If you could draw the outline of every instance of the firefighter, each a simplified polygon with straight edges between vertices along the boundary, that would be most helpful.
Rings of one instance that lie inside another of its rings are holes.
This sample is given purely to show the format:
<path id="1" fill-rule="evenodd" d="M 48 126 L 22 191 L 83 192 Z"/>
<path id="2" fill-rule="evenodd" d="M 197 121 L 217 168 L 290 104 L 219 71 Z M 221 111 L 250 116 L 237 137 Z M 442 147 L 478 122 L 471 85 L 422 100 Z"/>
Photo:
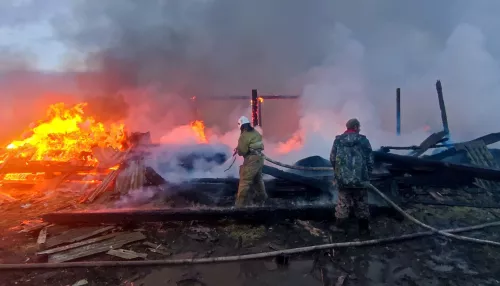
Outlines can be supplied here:
<path id="1" fill-rule="evenodd" d="M 241 132 L 238 141 L 238 145 L 235 151 L 238 155 L 244 158 L 243 164 L 240 166 L 239 173 L 240 179 L 235 204 L 236 207 L 241 207 L 246 206 L 252 203 L 264 203 L 268 196 L 265 189 L 262 171 L 264 164 L 264 157 L 262 153 L 264 146 L 261 134 L 251 126 L 249 119 L 245 116 L 241 116 L 238 121 L 238 126 Z"/>

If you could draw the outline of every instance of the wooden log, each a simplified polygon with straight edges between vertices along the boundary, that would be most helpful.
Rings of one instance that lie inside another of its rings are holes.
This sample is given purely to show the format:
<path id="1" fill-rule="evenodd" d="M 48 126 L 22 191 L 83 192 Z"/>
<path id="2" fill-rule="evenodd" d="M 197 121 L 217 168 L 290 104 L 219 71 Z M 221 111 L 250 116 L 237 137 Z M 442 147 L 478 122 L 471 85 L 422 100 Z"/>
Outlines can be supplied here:
<path id="1" fill-rule="evenodd" d="M 334 204 L 322 204 L 320 205 L 307 205 L 297 206 L 291 205 L 236 208 L 184 208 L 154 209 L 142 210 L 138 209 L 130 210 L 123 210 L 123 209 L 104 211 L 66 212 L 50 213 L 43 215 L 43 219 L 48 222 L 67 225 L 78 224 L 125 223 L 151 222 L 166 221 L 217 221 L 223 219 L 227 219 L 261 221 L 269 221 L 275 219 L 280 220 L 297 218 L 305 220 L 323 220 L 334 219 Z M 387 207 L 370 206 L 371 210 L 374 215 L 382 213 L 388 213 L 393 214 L 392 209 Z"/>

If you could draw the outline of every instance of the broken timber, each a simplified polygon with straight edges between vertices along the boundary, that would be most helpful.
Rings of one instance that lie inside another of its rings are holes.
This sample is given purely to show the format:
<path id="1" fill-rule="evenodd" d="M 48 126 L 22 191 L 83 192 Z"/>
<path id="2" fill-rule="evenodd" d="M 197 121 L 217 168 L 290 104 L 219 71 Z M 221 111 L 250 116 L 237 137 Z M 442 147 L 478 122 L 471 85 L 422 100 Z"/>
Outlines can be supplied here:
<path id="1" fill-rule="evenodd" d="M 438 143 L 442 142 L 445 137 L 448 134 L 444 131 L 439 131 L 441 132 L 434 133 L 424 140 L 416 150 L 412 151 L 409 155 L 411 156 L 418 157 L 424 153 L 430 148 Z"/>
<path id="2" fill-rule="evenodd" d="M 455 144 L 455 148 L 458 150 L 464 150 L 471 163 L 475 165 L 495 169 L 499 169 L 498 164 L 496 163 L 494 158 L 482 140 L 475 141 L 464 143 Z M 500 190 L 500 186 L 498 182 L 493 181 L 476 179 L 475 182 L 476 185 L 486 190 Z"/>
<path id="3" fill-rule="evenodd" d="M 492 133 L 466 142 L 462 142 L 462 144 L 468 143 L 476 141 L 482 141 L 485 145 L 489 145 L 497 142 L 500 141 L 500 132 L 496 133 Z M 434 160 L 441 160 L 454 155 L 458 154 L 461 150 L 458 150 L 454 147 L 453 147 L 437 154 L 431 155 L 427 157 L 426 158 Z"/>
<path id="4" fill-rule="evenodd" d="M 500 181 L 500 170 L 492 169 L 478 166 L 459 164 L 428 159 L 394 154 L 378 151 L 374 151 L 373 153 L 375 161 L 380 162 L 388 163 L 392 164 L 391 168 L 397 168 L 406 169 L 406 171 L 419 171 L 424 172 L 447 171 L 453 171 L 455 177 L 462 176 L 469 178 L 476 178 L 495 181 Z"/>
<path id="5" fill-rule="evenodd" d="M 72 225 L 73 224 L 93 224 L 93 225 L 105 223 L 113 224 L 120 223 L 126 224 L 131 223 L 169 221 L 215 221 L 223 219 L 229 219 L 255 221 L 268 221 L 274 219 L 280 220 L 298 218 L 306 220 L 322 220 L 334 218 L 334 204 L 310 205 L 297 206 L 289 205 L 235 208 L 195 208 L 143 209 L 123 210 L 123 209 L 104 211 L 69 212 L 49 213 L 42 216 L 44 220 L 51 223 Z M 383 213 L 393 213 L 391 207 L 382 207 L 370 206 L 372 214 Z"/>
<path id="6" fill-rule="evenodd" d="M 49 255 L 48 263 L 57 263 L 74 260 L 80 258 L 108 251 L 112 248 L 114 249 L 122 247 L 123 245 L 137 241 L 144 240 L 146 237 L 142 233 L 138 232 L 131 233 L 125 233 L 103 241 L 98 243 L 90 244 L 76 248 L 71 249 L 52 254 Z"/>

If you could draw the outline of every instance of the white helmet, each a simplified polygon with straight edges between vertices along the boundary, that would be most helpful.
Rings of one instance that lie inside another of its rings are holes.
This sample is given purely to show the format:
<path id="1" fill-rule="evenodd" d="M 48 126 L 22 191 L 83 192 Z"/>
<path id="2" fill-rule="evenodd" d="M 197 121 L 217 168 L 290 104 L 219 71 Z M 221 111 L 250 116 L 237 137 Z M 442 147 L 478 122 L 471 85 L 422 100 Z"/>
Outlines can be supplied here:
<path id="1" fill-rule="evenodd" d="M 247 117 L 243 116 L 241 116 L 238 120 L 238 126 L 240 129 L 242 125 L 245 124 L 250 123 L 249 119 Z"/>

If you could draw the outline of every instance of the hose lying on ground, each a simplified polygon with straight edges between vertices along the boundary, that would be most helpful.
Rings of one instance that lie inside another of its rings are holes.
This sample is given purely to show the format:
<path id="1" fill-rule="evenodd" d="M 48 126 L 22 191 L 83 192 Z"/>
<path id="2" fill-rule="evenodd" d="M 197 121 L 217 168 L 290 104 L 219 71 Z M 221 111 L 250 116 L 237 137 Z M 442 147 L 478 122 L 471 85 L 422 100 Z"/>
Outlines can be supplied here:
<path id="1" fill-rule="evenodd" d="M 262 154 L 264 156 L 265 160 L 276 165 L 286 168 L 299 170 L 308 171 L 333 171 L 333 168 L 331 167 L 307 167 L 291 165 L 286 164 L 276 161 Z"/>
<path id="2" fill-rule="evenodd" d="M 206 258 L 180 259 L 155 260 L 135 261 L 99 261 L 77 262 L 49 263 L 15 264 L 0 264 L 0 271 L 5 270 L 28 270 L 49 269 L 72 268 L 107 267 L 127 267 L 181 265 L 199 264 L 222 263 L 234 262 L 275 257 L 281 255 L 290 255 L 335 248 L 355 247 L 360 246 L 366 246 L 412 239 L 431 235 L 435 233 L 434 231 L 420 232 L 398 236 L 362 241 L 356 241 L 335 243 L 273 251 L 254 254 Z M 444 230 L 441 232 L 454 233 L 470 231 L 491 227 L 500 226 L 500 221 L 487 223 L 478 225 Z"/>
<path id="3" fill-rule="evenodd" d="M 391 200 L 383 193 L 371 184 L 367 184 L 368 189 L 369 188 L 381 197 L 394 208 L 405 217 L 411 221 L 423 227 L 441 235 L 452 238 L 460 240 L 473 242 L 477 243 L 493 245 L 500 246 L 500 243 L 498 242 L 487 240 L 473 238 L 464 236 L 460 236 L 456 235 L 437 229 L 422 222 L 418 220 L 406 212 Z"/>

